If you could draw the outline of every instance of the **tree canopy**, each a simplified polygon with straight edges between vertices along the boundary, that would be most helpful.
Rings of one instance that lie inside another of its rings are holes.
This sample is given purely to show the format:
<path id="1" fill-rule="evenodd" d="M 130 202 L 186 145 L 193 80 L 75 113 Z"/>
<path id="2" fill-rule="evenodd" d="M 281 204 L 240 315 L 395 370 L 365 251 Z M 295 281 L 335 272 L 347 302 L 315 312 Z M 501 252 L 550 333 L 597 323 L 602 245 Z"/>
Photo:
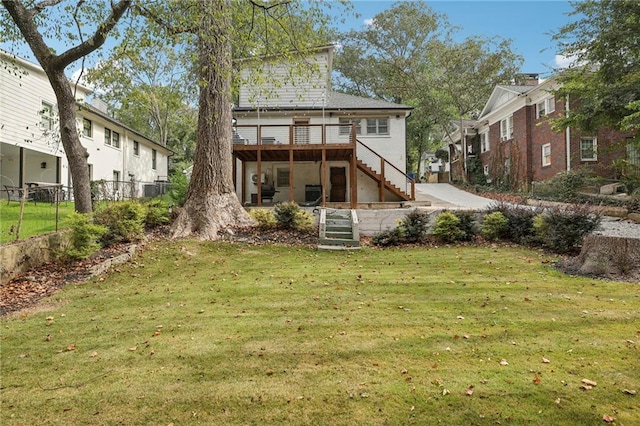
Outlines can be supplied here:
<path id="1" fill-rule="evenodd" d="M 636 0 L 587 0 L 572 3 L 574 9 L 570 15 L 575 19 L 561 28 L 554 36 L 561 53 L 572 61 L 568 68 L 559 70 L 559 78 L 563 86 L 557 93 L 561 96 L 579 99 L 567 117 L 557 122 L 558 127 L 573 126 L 591 132 L 603 125 L 622 130 L 637 131 L 640 127 L 640 3 Z"/>

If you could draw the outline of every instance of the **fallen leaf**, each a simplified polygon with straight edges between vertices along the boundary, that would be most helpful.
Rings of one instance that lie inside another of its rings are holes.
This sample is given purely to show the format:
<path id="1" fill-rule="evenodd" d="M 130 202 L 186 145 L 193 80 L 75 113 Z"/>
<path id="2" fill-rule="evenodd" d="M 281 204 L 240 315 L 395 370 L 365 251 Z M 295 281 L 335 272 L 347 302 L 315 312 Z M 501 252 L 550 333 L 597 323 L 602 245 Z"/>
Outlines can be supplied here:
<path id="1" fill-rule="evenodd" d="M 93 351 L 90 355 L 90 357 L 96 357 L 98 355 L 97 351 Z"/>
<path id="2" fill-rule="evenodd" d="M 275 371 L 271 369 L 267 370 L 266 374 L 269 376 L 274 375 L 275 373 Z"/>
<path id="3" fill-rule="evenodd" d="M 458 316 L 457 319 L 462 320 L 464 320 L 464 317 L 462 316 Z"/>
<path id="4" fill-rule="evenodd" d="M 466 389 L 466 395 L 468 396 L 472 396 L 474 391 L 474 387 L 475 386 L 471 385 Z"/>
<path id="5" fill-rule="evenodd" d="M 537 375 L 536 375 L 533 380 L 533 383 L 536 384 L 540 384 L 541 380 Z"/>
<path id="6" fill-rule="evenodd" d="M 505 360 L 507 359 L 503 359 L 500 361 L 500 365 L 505 366 L 510 364 Z"/>
<path id="7" fill-rule="evenodd" d="M 135 347 L 131 347 L 127 350 L 131 351 L 135 351 L 137 350 L 137 346 L 133 346 Z"/>
<path id="8" fill-rule="evenodd" d="M 604 415 L 603 416 L 603 420 L 608 423 L 611 423 L 615 421 L 616 420 L 612 417 L 606 414 Z"/>
<path id="9" fill-rule="evenodd" d="M 558 397 L 555 401 L 555 403 L 559 405 L 561 403 L 561 399 L 559 398 Z"/>
<path id="10" fill-rule="evenodd" d="M 550 363 L 550 360 L 546 358 L 543 357 L 542 359 L 542 363 Z"/>
<path id="11" fill-rule="evenodd" d="M 70 344 L 69 346 L 68 344 L 67 351 L 72 351 L 76 350 L 76 344 Z"/>
<path id="12" fill-rule="evenodd" d="M 582 383 L 585 385 L 593 387 L 597 386 L 597 384 L 596 382 L 585 378 L 586 379 L 582 379 Z"/>
<path id="13" fill-rule="evenodd" d="M 447 389 L 443 389 L 442 394 L 443 396 L 446 395 L 450 394 L 450 391 Z"/>
<path id="14" fill-rule="evenodd" d="M 623 391 L 625 394 L 634 395 L 636 394 L 636 390 L 624 389 L 623 390 Z"/>

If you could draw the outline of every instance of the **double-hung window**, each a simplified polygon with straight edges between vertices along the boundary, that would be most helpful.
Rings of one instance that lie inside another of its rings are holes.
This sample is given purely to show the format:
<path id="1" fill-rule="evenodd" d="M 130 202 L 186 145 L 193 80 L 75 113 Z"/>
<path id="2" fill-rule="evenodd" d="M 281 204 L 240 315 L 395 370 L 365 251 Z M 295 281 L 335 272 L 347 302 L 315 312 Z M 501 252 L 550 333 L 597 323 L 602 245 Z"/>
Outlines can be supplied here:
<path id="1" fill-rule="evenodd" d="M 351 125 L 355 125 L 356 134 L 359 135 L 361 134 L 361 118 L 340 118 L 339 121 L 340 126 L 339 133 L 341 135 L 349 135 L 352 129 Z"/>
<path id="2" fill-rule="evenodd" d="M 542 145 L 542 165 L 543 167 L 551 165 L 551 145 L 552 144 L 549 143 Z"/>
<path id="3" fill-rule="evenodd" d="M 115 148 L 120 148 L 120 136 L 118 132 L 112 131 L 112 146 Z"/>
<path id="4" fill-rule="evenodd" d="M 489 131 L 480 134 L 480 146 L 481 154 L 490 150 L 489 135 Z"/>
<path id="5" fill-rule="evenodd" d="M 83 119 L 83 124 L 82 135 L 88 138 L 91 138 L 93 133 L 92 121 L 88 119 L 84 118 Z"/>
<path id="6" fill-rule="evenodd" d="M 105 145 L 111 145 L 112 135 L 111 130 L 107 128 L 105 128 L 104 131 L 104 141 Z"/>
<path id="7" fill-rule="evenodd" d="M 514 130 L 513 119 L 513 115 L 511 115 L 500 121 L 500 128 L 501 140 L 505 141 L 506 140 L 513 138 Z"/>
<path id="8" fill-rule="evenodd" d="M 367 118 L 367 135 L 388 135 L 389 131 L 388 118 Z"/>
<path id="9" fill-rule="evenodd" d="M 581 138 L 580 143 L 580 149 L 581 161 L 597 161 L 597 143 L 596 138 L 592 137 L 584 137 L 586 138 Z"/>
<path id="10" fill-rule="evenodd" d="M 41 130 L 45 131 L 49 131 L 53 129 L 53 106 L 43 101 L 40 112 L 40 126 Z"/>
<path id="11" fill-rule="evenodd" d="M 551 97 L 546 99 L 536 104 L 536 117 L 538 119 L 555 111 L 555 97 Z"/>

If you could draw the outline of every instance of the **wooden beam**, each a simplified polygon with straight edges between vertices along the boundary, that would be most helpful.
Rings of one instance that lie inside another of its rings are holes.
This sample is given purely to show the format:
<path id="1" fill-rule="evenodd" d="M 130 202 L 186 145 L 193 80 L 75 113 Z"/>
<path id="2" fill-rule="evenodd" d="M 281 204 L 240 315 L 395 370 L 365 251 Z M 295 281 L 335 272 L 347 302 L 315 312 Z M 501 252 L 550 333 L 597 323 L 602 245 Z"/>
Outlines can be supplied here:
<path id="1" fill-rule="evenodd" d="M 326 200 L 327 198 L 326 193 L 327 183 L 326 185 L 327 175 L 327 166 L 326 153 L 326 149 L 322 149 L 321 170 L 321 205 L 326 208 Z"/>
<path id="2" fill-rule="evenodd" d="M 357 207 L 358 200 L 357 173 L 357 160 L 356 149 L 354 148 L 351 156 L 349 164 L 350 176 L 350 205 L 353 210 Z"/>
<path id="3" fill-rule="evenodd" d="M 294 178 L 294 157 L 293 152 L 292 145 L 289 145 L 289 198 L 288 196 L 289 201 L 293 202 L 295 197 L 294 196 L 294 184 L 293 186 Z"/>

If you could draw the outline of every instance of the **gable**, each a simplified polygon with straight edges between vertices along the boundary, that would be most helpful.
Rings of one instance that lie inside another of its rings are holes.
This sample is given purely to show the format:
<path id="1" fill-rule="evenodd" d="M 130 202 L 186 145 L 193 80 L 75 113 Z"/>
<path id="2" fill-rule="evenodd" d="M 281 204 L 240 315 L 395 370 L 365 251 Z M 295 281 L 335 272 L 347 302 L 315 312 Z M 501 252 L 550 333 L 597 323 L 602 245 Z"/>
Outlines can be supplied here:
<path id="1" fill-rule="evenodd" d="M 494 89 L 479 117 L 479 120 L 490 113 L 499 109 L 506 104 L 517 98 L 536 87 L 534 86 L 515 86 L 498 85 Z"/>

